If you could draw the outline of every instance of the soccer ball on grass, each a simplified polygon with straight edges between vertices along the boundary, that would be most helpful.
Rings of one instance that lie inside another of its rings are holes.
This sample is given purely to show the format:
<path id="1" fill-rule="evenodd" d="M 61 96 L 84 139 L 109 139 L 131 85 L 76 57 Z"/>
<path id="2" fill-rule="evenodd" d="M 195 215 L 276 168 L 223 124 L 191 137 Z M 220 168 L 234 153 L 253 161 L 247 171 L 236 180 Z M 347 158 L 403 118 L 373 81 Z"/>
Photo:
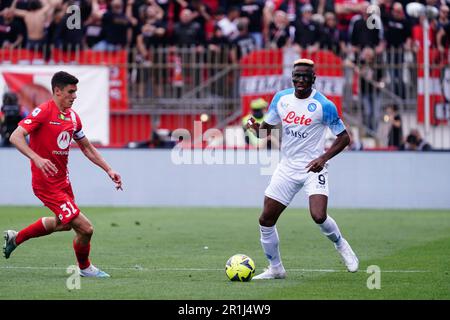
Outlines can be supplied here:
<path id="1" fill-rule="evenodd" d="M 251 280 L 255 273 L 255 263 L 251 258 L 246 255 L 242 254 L 236 254 L 229 258 L 226 264 L 225 268 L 225 272 L 228 277 L 231 281 L 236 281 L 247 282 Z"/>

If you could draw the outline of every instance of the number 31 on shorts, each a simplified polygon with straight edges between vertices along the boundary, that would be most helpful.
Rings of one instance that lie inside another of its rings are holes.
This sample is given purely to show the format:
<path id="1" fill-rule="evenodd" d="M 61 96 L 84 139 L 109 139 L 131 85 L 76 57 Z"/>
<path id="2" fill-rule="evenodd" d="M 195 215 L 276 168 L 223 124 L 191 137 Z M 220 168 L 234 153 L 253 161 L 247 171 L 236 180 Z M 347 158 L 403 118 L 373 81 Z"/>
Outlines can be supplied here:
<path id="1" fill-rule="evenodd" d="M 69 218 L 72 214 L 76 214 L 77 212 L 77 210 L 70 201 L 68 201 L 59 206 L 63 211 L 63 213 L 67 212 L 68 213 L 64 215 L 65 218 Z M 59 217 L 60 220 L 63 220 L 63 214 L 60 214 Z"/>

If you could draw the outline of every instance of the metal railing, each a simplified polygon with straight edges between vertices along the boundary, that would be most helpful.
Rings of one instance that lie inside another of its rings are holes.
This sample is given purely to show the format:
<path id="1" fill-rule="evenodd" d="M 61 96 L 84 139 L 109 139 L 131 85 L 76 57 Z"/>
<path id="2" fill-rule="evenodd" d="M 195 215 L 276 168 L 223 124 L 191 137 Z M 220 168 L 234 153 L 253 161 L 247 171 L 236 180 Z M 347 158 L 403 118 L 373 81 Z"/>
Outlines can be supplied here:
<path id="1" fill-rule="evenodd" d="M 156 47 L 149 49 L 145 57 L 135 48 L 128 50 L 128 60 L 118 65 L 127 69 L 129 108 L 112 111 L 111 116 L 127 116 L 131 121 L 126 127 L 133 127 L 133 116 L 145 116 L 152 122 L 151 129 L 162 127 L 176 128 L 192 127 L 191 121 L 200 119 L 202 114 L 209 127 L 225 128 L 228 124 L 239 124 L 242 106 L 240 80 L 243 64 L 230 62 L 230 53 L 233 48 L 223 47 L 218 51 L 207 49 L 200 50 L 195 47 Z M 389 106 L 396 105 L 402 118 L 404 139 L 412 129 L 417 129 L 423 133 L 423 122 L 418 114 L 418 106 L 421 100 L 421 78 L 423 66 L 418 52 L 390 49 L 377 56 L 372 50 L 362 50 L 354 59 L 342 58 L 338 64 L 336 57 L 319 61 L 316 65 L 319 83 L 322 74 L 330 74 L 342 78 L 342 111 L 347 124 L 356 129 L 357 137 L 368 147 L 386 147 L 390 124 Z M 432 100 L 433 116 L 439 115 L 441 120 L 433 121 L 429 136 L 423 137 L 437 149 L 450 149 L 450 70 L 448 52 L 434 52 L 430 62 L 433 95 Z M 293 53 L 292 49 L 286 49 L 281 57 L 276 61 L 267 59 L 267 55 L 255 56 L 251 63 L 245 66 L 246 70 L 271 70 L 278 66 L 286 76 L 283 85 L 290 85 L 289 75 L 293 56 L 311 57 L 315 55 L 306 51 Z M 14 56 L 15 63 L 55 63 L 55 52 L 61 53 L 52 47 L 37 51 L 17 50 L 13 53 L 6 50 L 0 51 L 0 60 L 3 64 Z M 60 63 L 83 64 L 85 59 L 82 51 L 71 50 L 68 59 L 56 59 Z M 137 136 L 152 136 L 147 132 L 141 134 L 127 135 L 127 140 Z M 327 80 L 322 82 L 321 86 L 328 86 Z M 103 52 L 105 62 L 109 53 Z M 172 117 L 167 125 L 166 115 Z"/>

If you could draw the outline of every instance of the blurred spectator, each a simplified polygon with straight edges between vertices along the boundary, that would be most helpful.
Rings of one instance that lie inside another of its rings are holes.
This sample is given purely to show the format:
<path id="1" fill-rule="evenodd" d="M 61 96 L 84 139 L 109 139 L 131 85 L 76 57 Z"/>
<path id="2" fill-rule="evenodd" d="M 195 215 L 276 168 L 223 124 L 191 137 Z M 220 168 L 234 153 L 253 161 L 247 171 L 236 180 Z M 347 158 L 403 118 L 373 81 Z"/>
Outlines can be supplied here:
<path id="1" fill-rule="evenodd" d="M 206 62 L 211 64 L 211 72 L 210 76 L 212 77 L 223 70 L 222 66 L 228 63 L 229 55 L 231 44 L 228 39 L 223 33 L 221 28 L 216 25 L 214 28 L 213 34 L 211 38 L 208 42 L 209 56 L 208 56 L 210 60 Z M 227 86 L 226 82 L 227 78 L 222 76 L 216 80 L 217 85 L 211 86 L 211 93 L 216 94 L 220 96 L 224 96 Z"/>
<path id="2" fill-rule="evenodd" d="M 335 14 L 331 12 L 327 12 L 325 15 L 325 20 L 324 24 L 322 28 L 322 33 L 321 37 L 320 44 L 321 49 L 329 50 L 339 55 L 341 51 L 341 46 L 343 47 L 345 45 L 340 39 L 339 31 L 336 27 L 337 23 Z"/>
<path id="3" fill-rule="evenodd" d="M 395 2 L 392 7 L 391 14 L 386 20 L 386 34 L 385 38 L 387 49 L 387 61 L 390 66 L 389 71 L 393 87 L 392 89 L 395 94 L 400 97 L 405 98 L 406 94 L 405 84 L 403 80 L 403 66 L 405 53 L 404 49 L 410 50 L 412 46 L 411 31 L 411 26 L 406 18 L 402 4 Z"/>
<path id="4" fill-rule="evenodd" d="M 277 9 L 277 10 L 281 10 L 287 13 L 287 16 L 289 21 L 291 25 L 295 27 L 297 23 L 302 15 L 302 10 L 304 5 L 306 5 L 310 6 L 312 11 L 312 7 L 309 0 L 282 0 Z"/>
<path id="5" fill-rule="evenodd" d="M 264 141 L 258 138 L 252 129 L 247 129 L 247 123 L 250 118 L 255 119 L 255 122 L 260 124 L 264 121 L 265 110 L 269 104 L 262 98 L 251 100 L 250 104 L 251 112 L 242 118 L 242 124 L 245 134 L 245 140 L 247 144 L 256 147 L 261 146 Z"/>
<path id="6" fill-rule="evenodd" d="M 235 39 L 238 36 L 239 32 L 237 28 L 237 19 L 238 19 L 240 15 L 240 11 L 239 7 L 230 7 L 225 15 L 222 9 L 219 9 L 217 13 L 218 19 L 217 25 L 220 27 L 224 35 L 225 36 L 231 41 Z"/>
<path id="7" fill-rule="evenodd" d="M 262 18 L 263 20 L 263 2 L 259 0 L 244 0 L 240 8 L 241 16 L 248 18 L 249 22 L 249 31 L 250 35 L 254 38 L 257 48 L 259 49 L 263 47 L 263 37 L 262 33 L 263 23 Z"/>
<path id="8" fill-rule="evenodd" d="M 28 10 L 16 9 L 16 1 L 14 1 L 11 7 L 13 9 L 16 16 L 23 18 L 26 26 L 27 31 L 27 35 L 26 48 L 36 50 L 42 50 L 46 43 L 45 30 L 52 18 L 52 14 L 53 10 L 48 0 L 30 0 L 28 3 Z"/>
<path id="9" fill-rule="evenodd" d="M 16 94 L 12 92 L 6 92 L 3 96 L 3 101 L 1 109 L 0 118 L 0 146 L 11 146 L 9 138 L 12 133 L 17 127 L 19 122 L 25 117 L 22 113 L 18 102 L 18 98 Z"/>
<path id="10" fill-rule="evenodd" d="M 103 37 L 102 34 L 102 17 L 108 10 L 107 0 L 92 0 L 91 14 L 90 15 L 85 23 L 85 42 L 88 47 L 91 48 L 96 44 L 101 41 Z"/>
<path id="11" fill-rule="evenodd" d="M 436 41 L 438 49 L 442 52 L 443 51 L 448 48 L 449 48 L 450 42 L 450 22 L 448 17 L 449 15 L 449 7 L 446 5 L 442 5 L 440 8 L 440 12 L 438 25 L 438 29 L 436 37 Z"/>
<path id="12" fill-rule="evenodd" d="M 144 23 L 141 27 L 141 32 L 137 37 L 136 42 L 138 53 L 137 61 L 141 63 L 142 68 L 137 68 L 138 72 L 137 76 L 138 80 L 138 97 L 143 98 L 147 92 L 147 89 L 151 89 L 154 97 L 161 97 L 163 94 L 163 87 L 166 77 L 166 71 L 160 67 L 153 67 L 157 64 L 163 63 L 165 58 L 161 53 L 157 51 L 157 47 L 166 43 L 166 23 L 160 19 L 163 17 L 155 6 L 145 6 L 146 10 L 144 16 Z"/>
<path id="13" fill-rule="evenodd" d="M 360 8 L 360 15 L 357 15 L 352 18 L 349 30 L 351 44 L 354 52 L 360 52 L 363 48 L 368 47 L 375 49 L 376 54 L 382 53 L 384 45 L 382 41 L 383 37 L 383 27 L 378 28 L 374 28 L 368 24 L 368 20 L 369 16 L 368 11 L 369 3 L 365 2 L 359 6 Z"/>
<path id="14" fill-rule="evenodd" d="M 345 43 L 349 42 L 349 34 L 348 32 L 350 24 L 351 19 L 356 15 L 360 14 L 363 9 L 368 7 L 366 6 L 367 2 L 364 0 L 335 0 L 335 11 L 337 18 L 338 23 L 337 26 L 341 36 L 341 38 Z"/>
<path id="15" fill-rule="evenodd" d="M 126 14 L 123 13 L 123 0 L 112 0 L 110 7 L 102 16 L 102 31 L 104 38 L 93 47 L 93 50 L 105 51 L 114 51 L 123 49 L 130 44 L 132 35 L 132 26 L 137 25 L 137 19 L 132 16 L 132 6 L 135 0 L 128 0 L 126 4 Z"/>
<path id="16" fill-rule="evenodd" d="M 267 41 L 266 40 L 267 45 L 266 46 L 272 49 L 281 48 L 285 47 L 290 45 L 292 41 L 290 33 L 290 28 L 289 21 L 287 18 L 287 14 L 283 11 L 277 10 L 274 15 L 273 22 L 270 23 L 268 35 L 269 37 Z"/>
<path id="17" fill-rule="evenodd" d="M 374 49 L 367 47 L 363 49 L 363 50 L 360 56 L 360 65 L 359 69 L 360 77 L 360 91 L 362 99 L 363 113 L 363 122 L 365 126 L 375 133 L 377 130 L 381 112 L 379 89 L 384 87 L 382 69 L 376 63 L 375 57 L 376 58 Z"/>
<path id="18" fill-rule="evenodd" d="M 237 26 L 239 33 L 238 37 L 232 41 L 231 60 L 232 63 L 238 63 L 240 59 L 244 56 L 248 54 L 256 49 L 256 44 L 254 38 L 249 35 L 248 28 L 248 18 L 241 18 L 238 22 Z"/>
<path id="19" fill-rule="evenodd" d="M 390 126 L 388 134 L 388 138 L 387 145 L 390 147 L 394 147 L 400 149 L 403 144 L 403 135 L 402 120 L 399 111 L 398 107 L 395 103 L 394 105 L 389 105 L 386 109 L 386 119 Z"/>
<path id="20" fill-rule="evenodd" d="M 0 48 L 14 48 L 21 47 L 23 43 L 24 37 L 24 31 L 21 24 L 15 18 L 14 9 L 9 8 L 5 8 L 2 13 L 2 16 L 0 16 Z"/>
<path id="21" fill-rule="evenodd" d="M 334 0 L 312 0 L 311 3 L 313 6 L 314 10 L 317 14 L 324 15 L 328 12 L 330 12 L 334 13 L 335 9 L 335 7 Z"/>
<path id="22" fill-rule="evenodd" d="M 299 48 L 313 52 L 317 51 L 319 49 L 321 37 L 321 32 L 320 27 L 317 23 L 312 20 L 313 9 L 310 4 L 307 4 L 302 7 L 301 20 L 300 18 L 296 25 L 295 37 L 294 42 L 297 48 Z"/>
<path id="23" fill-rule="evenodd" d="M 173 35 L 173 44 L 181 46 L 202 46 L 206 44 L 205 34 L 202 32 L 200 24 L 194 20 L 194 15 L 192 11 L 188 9 L 183 9 L 180 15 L 180 20 L 177 24 L 176 22 Z"/>
<path id="24" fill-rule="evenodd" d="M 412 129 L 406 139 L 406 141 L 403 148 L 404 150 L 413 151 L 428 151 L 432 150 L 432 146 L 424 140 L 423 139 L 417 129 Z"/>
<path id="25" fill-rule="evenodd" d="M 200 32 L 202 33 L 201 37 L 205 39 L 207 38 L 206 31 L 207 27 L 207 23 L 212 19 L 211 12 L 210 8 L 205 4 L 204 4 L 202 0 L 191 0 L 190 3 L 187 8 L 191 10 L 192 11 L 192 15 L 193 21 L 197 22 L 200 26 Z"/>
<path id="26" fill-rule="evenodd" d="M 57 4 L 54 10 L 54 15 L 51 27 L 52 30 L 51 41 L 55 46 L 57 48 L 74 51 L 78 49 L 83 49 L 85 44 L 84 39 L 85 31 L 83 27 L 84 24 L 91 12 L 91 8 L 85 0 L 79 1 L 74 1 L 73 0 L 66 2 Z M 77 5 L 80 9 L 81 14 L 80 25 L 81 28 L 68 28 L 68 24 L 71 18 L 73 13 L 67 13 L 67 8 L 71 5 Z"/>

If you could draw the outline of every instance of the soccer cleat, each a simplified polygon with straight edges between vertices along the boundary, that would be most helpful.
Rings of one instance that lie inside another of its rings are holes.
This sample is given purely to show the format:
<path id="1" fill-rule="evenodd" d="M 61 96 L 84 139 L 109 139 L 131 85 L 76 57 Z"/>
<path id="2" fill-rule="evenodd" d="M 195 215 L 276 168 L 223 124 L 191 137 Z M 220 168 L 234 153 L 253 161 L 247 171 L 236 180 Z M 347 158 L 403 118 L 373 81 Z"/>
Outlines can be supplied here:
<path id="1" fill-rule="evenodd" d="M 353 251 L 349 244 L 346 240 L 342 238 L 340 246 L 335 245 L 335 247 L 341 256 L 345 265 L 346 265 L 348 271 L 350 272 L 354 272 L 358 271 L 359 261 L 356 255 Z"/>
<path id="2" fill-rule="evenodd" d="M 5 241 L 3 247 L 3 253 L 5 258 L 7 259 L 9 258 L 11 254 L 17 246 L 15 242 L 16 237 L 18 232 L 17 232 L 13 230 L 6 230 L 8 231 L 4 231 L 4 239 Z"/>
<path id="3" fill-rule="evenodd" d="M 109 278 L 110 276 L 110 275 L 91 264 L 88 268 L 84 269 L 80 269 L 80 276 L 85 277 L 105 278 Z"/>
<path id="4" fill-rule="evenodd" d="M 256 280 L 276 279 L 282 279 L 286 278 L 286 272 L 283 266 L 282 265 L 278 267 L 274 267 L 270 266 L 262 273 L 254 277 L 252 278 Z"/>

